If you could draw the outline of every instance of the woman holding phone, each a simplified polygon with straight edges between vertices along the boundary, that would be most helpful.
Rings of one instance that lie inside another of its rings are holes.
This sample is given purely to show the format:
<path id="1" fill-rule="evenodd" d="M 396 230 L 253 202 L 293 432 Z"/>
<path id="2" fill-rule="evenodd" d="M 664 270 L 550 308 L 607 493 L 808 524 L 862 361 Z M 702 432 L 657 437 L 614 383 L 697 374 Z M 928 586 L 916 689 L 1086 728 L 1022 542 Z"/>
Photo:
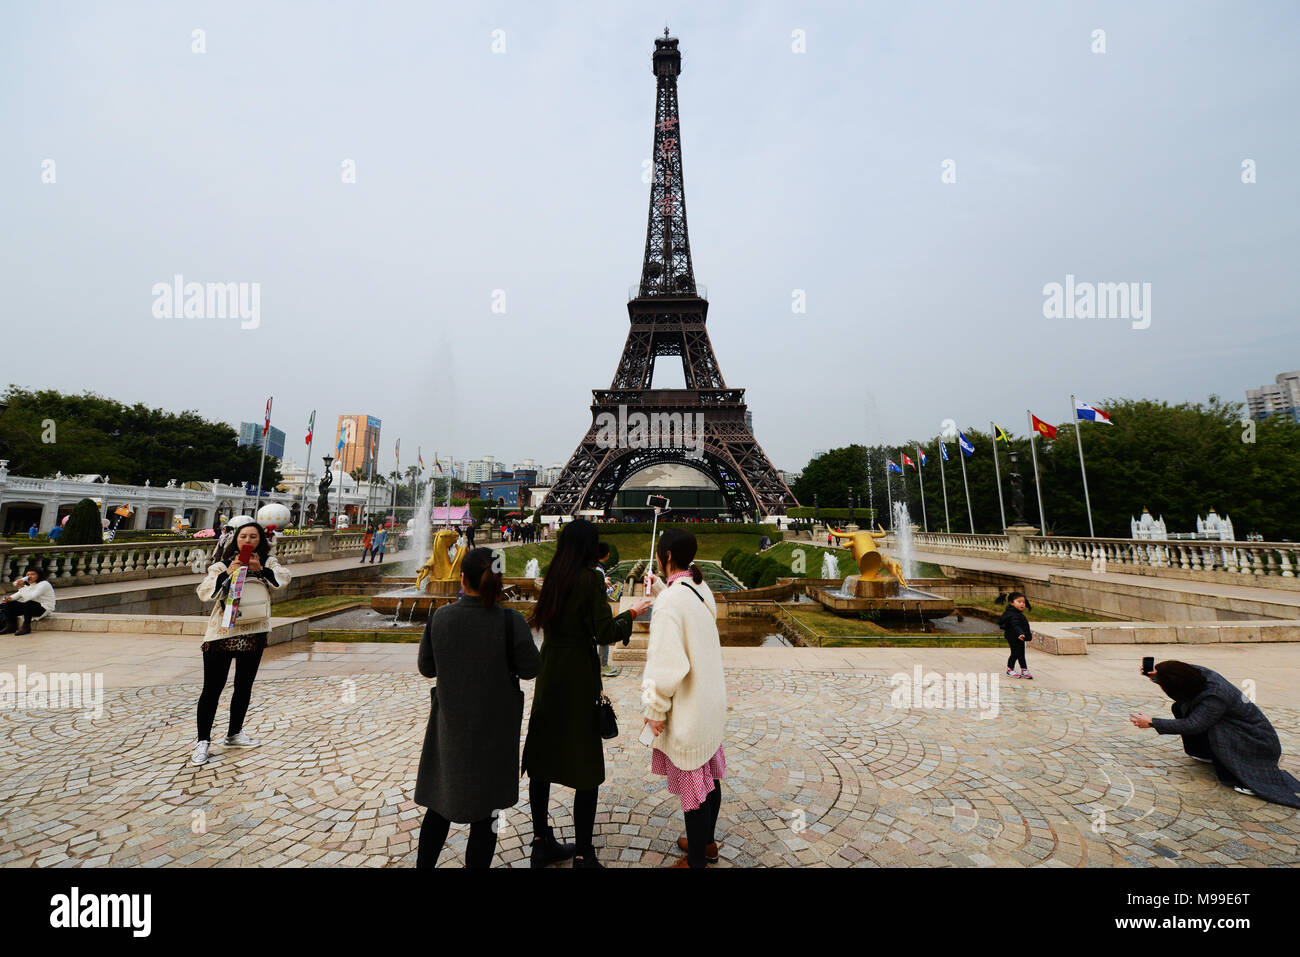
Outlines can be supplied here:
<path id="1" fill-rule="evenodd" d="M 533 614 L 533 623 L 542 629 L 544 637 L 522 767 L 530 777 L 529 793 L 534 835 L 531 852 L 531 867 L 543 867 L 573 856 L 573 867 L 601 867 L 594 853 L 593 836 L 598 787 L 605 779 L 603 743 L 595 719 L 601 690 L 600 663 L 596 646 L 629 640 L 634 619 L 648 608 L 651 600 L 644 598 L 617 617 L 610 612 L 603 575 L 596 569 L 598 530 L 592 522 L 579 518 L 563 526 Z M 576 845 L 562 845 L 556 840 L 549 824 L 549 796 L 552 782 L 573 788 Z"/>
<path id="2" fill-rule="evenodd" d="M 249 738 L 243 731 L 243 723 L 251 698 L 251 691 L 270 628 L 270 588 L 284 589 L 292 574 L 270 554 L 270 542 L 262 526 L 251 520 L 237 527 L 196 591 L 201 601 L 216 601 L 201 646 L 204 665 L 204 681 L 197 708 L 198 733 L 191 760 L 196 766 L 206 763 L 210 755 L 210 736 L 219 699 L 227 679 L 232 661 L 235 665 L 235 677 L 225 746 L 229 748 L 253 747 L 261 742 Z M 238 582 L 241 570 L 245 573 L 237 605 L 228 612 L 227 605 L 232 585 Z"/>
<path id="3" fill-rule="evenodd" d="M 656 594 L 642 685 L 645 725 L 652 735 L 651 772 L 666 776 L 668 792 L 679 796 L 687 833 L 677 844 L 688 855 L 670 866 L 700 868 L 717 862 L 716 825 L 721 803 L 721 784 L 726 766 L 723 744 L 726 716 L 726 692 L 714 598 L 693 561 L 697 551 L 696 536 L 684 530 L 670 529 L 660 537 L 656 551 L 666 584 L 651 574 L 647 576 L 647 592 Z"/>

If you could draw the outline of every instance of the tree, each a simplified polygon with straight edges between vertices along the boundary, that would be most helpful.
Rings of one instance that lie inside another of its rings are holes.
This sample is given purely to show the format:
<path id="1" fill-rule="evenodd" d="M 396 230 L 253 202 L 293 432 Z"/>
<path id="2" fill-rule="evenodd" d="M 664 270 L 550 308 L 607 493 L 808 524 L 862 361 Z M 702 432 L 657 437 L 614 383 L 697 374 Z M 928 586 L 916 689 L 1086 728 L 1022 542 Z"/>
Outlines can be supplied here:
<path id="1" fill-rule="evenodd" d="M 90 498 L 83 498 L 74 506 L 58 542 L 62 546 L 101 544 L 103 540 L 102 519 L 98 505 Z"/>
<path id="2" fill-rule="evenodd" d="M 88 473 L 109 474 L 126 483 L 164 485 L 169 479 L 207 481 L 214 478 L 227 483 L 256 482 L 262 452 L 257 446 L 238 446 L 236 431 L 227 424 L 206 420 L 193 411 L 173 413 L 139 404 L 131 406 L 91 393 L 73 395 L 51 390 L 30 391 L 10 385 L 2 401 L 8 406 L 0 414 L 0 457 L 9 458 L 12 472 L 35 476 Z M 271 489 L 282 482 L 278 460 L 268 457 L 263 486 Z"/>

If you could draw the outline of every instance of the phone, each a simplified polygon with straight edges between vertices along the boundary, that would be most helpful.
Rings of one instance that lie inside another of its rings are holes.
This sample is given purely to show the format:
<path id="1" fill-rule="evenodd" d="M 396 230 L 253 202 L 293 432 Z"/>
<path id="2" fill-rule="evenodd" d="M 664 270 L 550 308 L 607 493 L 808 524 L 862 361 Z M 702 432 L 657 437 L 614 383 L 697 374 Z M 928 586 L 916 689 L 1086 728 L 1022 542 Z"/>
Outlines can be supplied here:
<path id="1" fill-rule="evenodd" d="M 1154 669 L 1154 657 L 1149 656 L 1142 659 L 1142 674 L 1147 675 L 1151 673 Z"/>
<path id="2" fill-rule="evenodd" d="M 653 745 L 655 738 L 654 732 L 649 724 L 644 724 L 642 732 L 638 740 L 643 745 L 649 747 Z"/>
<path id="3" fill-rule="evenodd" d="M 255 549 L 254 545 L 250 543 L 246 543 L 240 546 L 239 553 L 239 559 L 240 564 L 245 565 L 248 563 Z"/>
<path id="4" fill-rule="evenodd" d="M 667 497 L 660 495 L 650 495 L 647 500 L 647 506 L 664 510 L 669 509 L 669 501 Z"/>

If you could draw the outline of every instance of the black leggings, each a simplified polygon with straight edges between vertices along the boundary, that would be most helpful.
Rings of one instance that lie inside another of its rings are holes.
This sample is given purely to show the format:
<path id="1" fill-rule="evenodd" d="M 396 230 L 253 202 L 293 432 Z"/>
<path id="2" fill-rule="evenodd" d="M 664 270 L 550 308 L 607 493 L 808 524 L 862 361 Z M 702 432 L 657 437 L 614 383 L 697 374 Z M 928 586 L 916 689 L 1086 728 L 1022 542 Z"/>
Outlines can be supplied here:
<path id="1" fill-rule="evenodd" d="M 429 808 L 420 830 L 416 865 L 417 869 L 430 869 L 436 867 L 438 858 L 447 838 L 450 822 L 435 811 Z M 489 817 L 471 823 L 465 858 L 467 868 L 490 868 L 497 842 L 497 834 L 494 828 L 494 818 Z"/>
<path id="2" fill-rule="evenodd" d="M 29 626 L 31 621 L 45 613 L 45 608 L 39 602 L 11 600 L 7 602 L 0 603 L 0 611 L 3 611 L 5 622 L 12 628 L 17 627 L 18 618 L 24 618 Z"/>
<path id="3" fill-rule="evenodd" d="M 595 852 L 592 841 L 598 788 L 586 790 L 575 790 L 573 812 L 575 827 L 576 855 L 584 857 Z M 530 778 L 529 795 L 533 826 L 534 841 L 550 833 L 548 810 L 550 783 Z"/>
<path id="4" fill-rule="evenodd" d="M 203 688 L 198 702 L 197 717 L 198 740 L 209 740 L 219 700 L 228 676 L 230 663 L 234 661 L 236 666 L 233 692 L 231 700 L 228 736 L 237 734 L 243 729 L 243 723 L 251 698 L 251 691 L 262 656 L 262 649 L 260 645 L 256 650 L 236 652 L 211 649 L 203 652 L 204 670 Z"/>
<path id="5" fill-rule="evenodd" d="M 1007 664 L 1008 669 L 1013 668 L 1018 661 L 1021 668 L 1027 671 L 1027 665 L 1025 655 L 1026 642 L 1017 638 L 1006 638 L 1010 649 L 1010 654 Z"/>
<path id="6" fill-rule="evenodd" d="M 706 846 L 716 842 L 716 825 L 721 803 L 721 781 L 715 779 L 713 789 L 699 807 L 692 811 L 684 812 L 688 844 L 688 861 L 690 868 L 706 867 Z"/>

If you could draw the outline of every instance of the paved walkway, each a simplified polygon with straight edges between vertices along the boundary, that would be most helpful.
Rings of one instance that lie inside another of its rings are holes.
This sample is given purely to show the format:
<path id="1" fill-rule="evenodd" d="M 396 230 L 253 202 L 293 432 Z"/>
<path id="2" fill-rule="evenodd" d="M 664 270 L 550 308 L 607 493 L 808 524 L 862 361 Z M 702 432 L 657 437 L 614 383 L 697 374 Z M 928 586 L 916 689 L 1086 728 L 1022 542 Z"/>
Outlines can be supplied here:
<path id="1" fill-rule="evenodd" d="M 1033 656 L 1037 681 L 1005 679 L 999 652 L 987 649 L 725 649 L 729 696 L 728 769 L 719 828 L 725 866 L 1151 866 L 1300 864 L 1300 813 L 1222 788 L 1209 768 L 1183 755 L 1178 741 L 1135 729 L 1126 720 L 1131 711 L 1165 712 L 1168 704 L 1134 670 L 1142 654 L 1171 654 L 1169 647 L 1099 647 L 1085 659 Z M 0 672 L 99 671 L 107 684 L 99 720 L 70 709 L 0 711 L 0 864 L 45 866 L 412 865 L 422 809 L 410 800 L 428 708 L 427 681 L 414 674 L 415 645 L 286 643 L 268 649 L 246 726 L 262 747 L 222 752 L 203 768 L 188 764 L 200 668 L 196 639 L 47 632 L 0 640 Z M 648 770 L 648 754 L 636 741 L 639 675 L 632 669 L 607 683 L 624 731 L 608 750 L 595 844 L 610 865 L 657 866 L 673 859 L 682 824 L 679 803 Z M 1284 766 L 1300 774 L 1300 651 L 1290 646 L 1218 645 L 1195 648 L 1195 658 L 1239 682 L 1250 679 L 1283 741 Z M 925 671 L 993 671 L 1000 677 L 997 716 L 982 720 L 975 709 L 894 708 L 889 675 Z M 497 863 L 525 867 L 529 826 L 525 782 L 502 827 Z M 571 793 L 557 788 L 552 807 L 553 822 L 571 836 Z M 460 866 L 467 830 L 456 827 L 443 866 Z M 229 689 L 217 714 L 220 732 Z"/>

